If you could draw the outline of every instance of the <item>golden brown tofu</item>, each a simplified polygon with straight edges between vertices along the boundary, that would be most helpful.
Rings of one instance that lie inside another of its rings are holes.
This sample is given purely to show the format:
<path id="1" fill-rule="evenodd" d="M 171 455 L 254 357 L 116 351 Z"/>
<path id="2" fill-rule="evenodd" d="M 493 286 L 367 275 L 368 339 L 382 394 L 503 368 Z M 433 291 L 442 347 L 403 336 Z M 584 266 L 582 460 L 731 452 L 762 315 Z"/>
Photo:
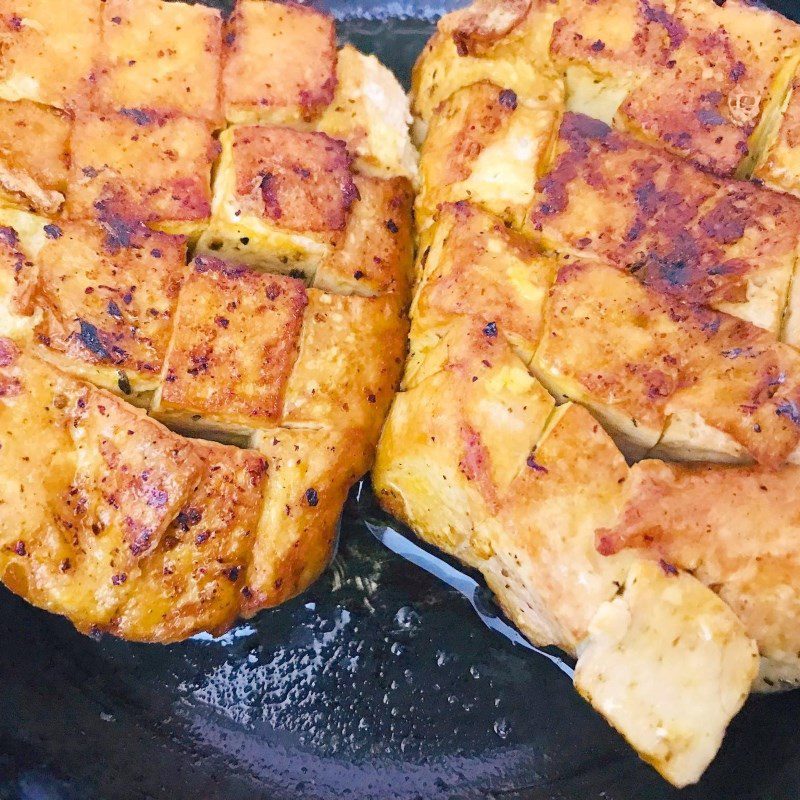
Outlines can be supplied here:
<path id="1" fill-rule="evenodd" d="M 0 97 L 6 100 L 29 100 L 59 108 L 83 107 L 87 105 L 92 68 L 99 47 L 102 0 L 71 0 L 67 2 L 54 2 L 50 0 L 4 0 L 0 10 Z"/>
<path id="2" fill-rule="evenodd" d="M 66 616 L 83 632 L 109 625 L 127 590 L 126 582 L 137 577 L 140 563 L 161 544 L 170 523 L 186 503 L 198 481 L 203 464 L 190 444 L 112 395 L 75 380 L 17 348 L 6 338 L 0 347 L 0 428 L 3 444 L 0 468 L 0 572 L 7 587 L 36 605 Z"/>
<path id="3" fill-rule="evenodd" d="M 274 425 L 282 414 L 284 391 L 297 355 L 298 342 L 307 300 L 305 287 L 300 281 L 284 276 L 258 273 L 246 267 L 207 257 L 196 257 L 182 288 L 161 385 L 155 396 L 152 409 L 157 416 L 178 422 L 191 430 L 247 433 L 250 429 Z"/>
<path id="4" fill-rule="evenodd" d="M 418 140 L 424 139 L 427 125 L 442 103 L 459 89 L 481 81 L 489 80 L 516 93 L 523 103 L 534 103 L 556 109 L 563 105 L 564 95 L 563 81 L 551 62 L 548 50 L 552 26 L 559 15 L 559 4 L 550 0 L 502 0 L 498 3 L 481 0 L 468 7 L 440 18 L 437 31 L 424 48 L 417 61 L 412 74 L 412 109 L 418 121 Z"/>
<path id="5" fill-rule="evenodd" d="M 408 97 L 393 73 L 373 55 L 364 55 L 350 45 L 346 45 L 338 52 L 336 92 L 330 104 L 316 123 L 315 128 L 333 137 L 346 141 L 349 149 L 355 155 L 357 168 L 362 172 L 380 177 L 405 177 L 413 182 L 417 180 L 417 153 L 410 140 L 409 127 L 412 122 Z"/>
<path id="6" fill-rule="evenodd" d="M 642 453 L 658 444 L 679 458 L 707 458 L 721 437 L 706 438 L 706 426 L 726 436 L 718 459 L 731 457 L 729 439 L 764 465 L 777 467 L 791 457 L 800 439 L 800 357 L 795 351 L 754 326 L 733 317 L 670 301 L 615 268 L 597 263 L 575 263 L 561 269 L 549 297 L 545 331 L 533 363 L 535 374 L 555 393 L 588 405 L 621 441 Z M 706 425 L 689 428 L 684 441 L 663 435 L 668 419 L 697 415 Z"/>
<path id="7" fill-rule="evenodd" d="M 262 609 L 280 604 L 304 590 L 315 580 L 330 561 L 338 533 L 338 521 L 348 490 L 368 466 L 365 462 L 366 447 L 362 433 L 352 430 L 324 428 L 319 430 L 301 429 L 280 429 L 259 431 L 255 434 L 254 444 L 266 459 L 269 476 L 263 514 L 258 527 L 242 590 L 244 616 L 251 616 Z"/>
<path id="8" fill-rule="evenodd" d="M 183 117 L 165 117 L 151 111 L 132 109 L 106 115 L 86 114 L 76 118 L 71 145 L 72 159 L 65 212 L 72 219 L 87 219 L 109 215 L 142 219 L 172 233 L 194 233 L 209 219 L 211 210 L 211 167 L 219 150 L 207 122 Z"/>
<path id="9" fill-rule="evenodd" d="M 257 452 L 208 443 L 193 442 L 192 447 L 203 463 L 200 481 L 164 534 L 161 546 L 140 564 L 140 573 L 126 584 L 130 591 L 108 628 L 110 632 L 130 640 L 168 642 L 179 641 L 201 631 L 224 632 L 239 617 L 245 573 L 255 541 L 267 476 L 265 459 Z"/>
<path id="10" fill-rule="evenodd" d="M 598 547 L 602 553 L 616 553 L 627 547 L 637 549 L 687 570 L 717 592 L 743 622 L 749 636 L 756 640 L 762 657 L 760 689 L 769 691 L 800 684 L 800 574 L 798 542 L 800 535 L 797 492 L 798 468 L 791 465 L 777 471 L 757 466 L 678 465 L 645 460 L 632 468 L 630 480 L 626 487 L 624 509 L 612 527 L 598 531 Z"/>
<path id="11" fill-rule="evenodd" d="M 408 296 L 412 275 L 413 243 L 413 192 L 408 179 L 400 177 L 389 179 L 355 175 L 354 182 L 359 198 L 353 203 L 344 233 L 331 253 L 324 258 L 315 273 L 313 284 L 316 288 L 339 294 L 356 294 L 366 296 L 396 294 L 403 300 Z"/>
<path id="12" fill-rule="evenodd" d="M 421 149 L 421 191 L 417 201 L 417 220 L 421 229 L 427 228 L 441 203 L 467 200 L 479 204 L 513 224 L 520 225 L 531 202 L 540 165 L 556 130 L 558 112 L 547 104 L 526 104 L 512 91 L 486 80 L 459 90 L 442 105 L 431 121 L 427 137 Z"/>
<path id="13" fill-rule="evenodd" d="M 351 170 L 351 160 L 344 143 L 322 133 L 267 126 L 242 126 L 230 128 L 221 135 L 222 155 L 215 180 L 213 220 L 199 242 L 200 251 L 270 270 L 302 274 L 310 279 L 322 258 L 330 253 L 343 236 L 351 207 L 359 195 Z"/>
<path id="14" fill-rule="evenodd" d="M 51 215 L 57 214 L 63 204 L 67 183 L 69 159 L 68 145 L 71 125 L 68 117 L 57 110 L 25 100 L 13 102 L 0 100 L 0 204 Z"/>
<path id="15" fill-rule="evenodd" d="M 25 338 L 25 334 L 30 332 L 34 321 L 32 300 L 38 277 L 38 271 L 35 261 L 27 254 L 15 228 L 8 225 L 0 225 L 0 337 Z"/>
<path id="16" fill-rule="evenodd" d="M 294 427 L 323 427 L 364 431 L 368 442 L 375 444 L 402 370 L 408 326 L 397 299 L 391 296 L 371 298 L 327 294 L 310 288 L 297 359 L 286 386 L 282 424 Z"/>
<path id="17" fill-rule="evenodd" d="M 278 124 L 309 122 L 317 117 L 333 99 L 336 82 L 336 51 L 335 26 L 332 18 L 315 10 L 296 3 L 284 3 L 267 0 L 239 0 L 229 21 L 225 41 L 225 64 L 223 74 L 224 111 L 228 122 L 243 123 L 268 122 Z"/>
<path id="18" fill-rule="evenodd" d="M 222 21 L 220 12 L 204 5 L 160 0 L 106 0 L 103 10 L 102 43 L 94 76 L 93 107 L 106 113 L 122 109 L 146 109 L 163 113 L 198 117 L 215 123 L 221 120 L 220 92 L 222 35 Z"/>
<path id="19" fill-rule="evenodd" d="M 43 349 L 42 356 L 53 361 L 62 369 L 137 402 L 146 402 L 148 395 L 157 388 L 172 331 L 179 292 L 185 270 L 186 244 L 184 238 L 150 230 L 144 225 L 117 220 L 114 225 L 85 222 L 46 223 L 44 230 L 47 241 L 37 255 L 38 281 L 32 301 L 43 315 L 36 329 L 37 338 Z"/>
<path id="20" fill-rule="evenodd" d="M 553 162 L 538 183 L 529 223 L 553 249 L 604 259 L 632 273 L 645 284 L 685 301 L 711 306 L 751 322 L 778 335 L 790 281 L 800 246 L 800 207 L 794 198 L 774 193 L 748 182 L 712 178 L 692 165 L 611 130 L 605 123 L 569 113 L 562 124 Z"/>

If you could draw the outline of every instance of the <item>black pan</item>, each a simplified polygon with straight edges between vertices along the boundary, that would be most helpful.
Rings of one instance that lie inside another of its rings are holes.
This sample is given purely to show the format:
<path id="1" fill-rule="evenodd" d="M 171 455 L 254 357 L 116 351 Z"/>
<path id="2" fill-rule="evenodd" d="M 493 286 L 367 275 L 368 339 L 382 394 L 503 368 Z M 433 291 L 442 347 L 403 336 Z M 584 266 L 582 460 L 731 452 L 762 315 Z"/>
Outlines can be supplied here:
<path id="1" fill-rule="evenodd" d="M 339 553 L 327 574 L 302 597 L 233 630 L 220 640 L 198 639 L 170 647 L 134 645 L 108 638 L 93 640 L 77 634 L 67 622 L 37 610 L 0 589 L 0 799 L 37 800 L 256 800 L 498 798 L 521 800 L 791 800 L 800 799 L 800 694 L 752 698 L 732 725 L 721 752 L 700 785 L 680 793 L 663 783 L 577 695 L 558 666 L 487 627 L 462 594 L 388 549 L 371 535 L 368 522 L 379 516 L 367 490 L 353 493 L 343 518 Z M 458 4 L 331 0 L 343 37 L 378 55 L 407 82 L 409 67 L 433 26 L 424 16 Z M 785 0 L 775 6 L 800 18 L 795 0 Z"/>

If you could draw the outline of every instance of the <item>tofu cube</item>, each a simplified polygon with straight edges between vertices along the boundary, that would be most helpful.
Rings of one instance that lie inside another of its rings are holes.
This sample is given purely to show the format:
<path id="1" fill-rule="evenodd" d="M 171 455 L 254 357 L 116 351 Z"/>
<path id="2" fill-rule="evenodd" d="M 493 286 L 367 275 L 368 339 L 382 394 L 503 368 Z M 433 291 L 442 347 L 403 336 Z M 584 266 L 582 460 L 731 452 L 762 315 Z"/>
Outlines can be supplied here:
<path id="1" fill-rule="evenodd" d="M 267 0 L 239 0 L 229 21 L 225 39 L 225 64 L 223 74 L 224 113 L 227 120 L 234 123 L 249 123 L 302 124 L 314 120 L 332 100 L 336 84 L 336 42 L 334 21 L 331 17 L 297 3 L 284 3 Z"/>
<path id="2" fill-rule="evenodd" d="M 0 98 L 11 101 L 24 99 L 61 108 L 85 107 L 89 101 L 90 80 L 100 40 L 102 0 L 70 0 L 66 2 L 54 2 L 50 0 L 4 0 L 0 9 Z"/>
<path id="3" fill-rule="evenodd" d="M 151 409 L 158 417 L 177 423 L 185 430 L 226 434 L 248 434 L 253 428 L 273 426 L 282 414 L 285 387 L 295 362 L 307 299 L 305 287 L 301 281 L 288 277 L 255 272 L 246 267 L 207 257 L 196 257 L 180 294 L 177 317 L 161 384 Z"/>
<path id="4" fill-rule="evenodd" d="M 208 221 L 211 210 L 211 169 L 219 149 L 207 122 L 184 117 L 165 117 L 154 112 L 139 110 L 124 110 L 118 113 L 81 115 L 76 120 L 72 137 L 72 160 L 67 191 L 66 214 L 73 219 L 90 219 L 105 216 L 141 219 L 171 233 L 194 234 Z"/>
<path id="5" fill-rule="evenodd" d="M 186 243 L 184 238 L 153 231 L 141 224 L 121 223 L 113 227 L 86 221 L 62 222 L 44 225 L 47 241 L 37 256 L 39 277 L 33 301 L 43 316 L 36 330 L 43 356 L 69 372 L 141 404 L 157 388 L 172 331 L 181 283 L 186 267 Z"/>
<path id="6" fill-rule="evenodd" d="M 13 101 L 0 100 L 0 204 L 29 211 L 55 216 L 62 208 L 67 185 L 71 123 L 69 117 L 57 110 L 27 100 Z"/>
<path id="7" fill-rule="evenodd" d="M 215 181 L 213 215 L 210 227 L 203 234 L 199 243 L 200 252 L 245 263 L 257 268 L 301 275 L 311 280 L 321 260 L 332 252 L 344 234 L 350 210 L 359 195 L 351 171 L 351 159 L 344 143 L 322 133 L 267 126 L 242 126 L 230 128 L 221 134 L 222 154 Z"/>
<path id="8" fill-rule="evenodd" d="M 103 112 L 135 108 L 153 110 L 161 113 L 192 116 L 218 123 L 221 119 L 220 93 L 222 34 L 222 20 L 220 12 L 204 5 L 160 0 L 106 0 L 103 11 L 102 40 L 94 84 L 93 107 Z"/>

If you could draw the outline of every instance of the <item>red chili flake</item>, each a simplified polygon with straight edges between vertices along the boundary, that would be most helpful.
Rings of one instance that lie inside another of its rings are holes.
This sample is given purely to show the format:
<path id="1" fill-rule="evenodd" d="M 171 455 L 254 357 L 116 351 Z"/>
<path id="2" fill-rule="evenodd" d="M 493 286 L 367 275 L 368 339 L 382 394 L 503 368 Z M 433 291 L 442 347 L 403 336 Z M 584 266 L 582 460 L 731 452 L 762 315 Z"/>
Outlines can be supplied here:
<path id="1" fill-rule="evenodd" d="M 27 553 L 25 544 L 21 539 L 15 543 L 14 548 L 14 552 L 19 556 L 25 556 Z"/>

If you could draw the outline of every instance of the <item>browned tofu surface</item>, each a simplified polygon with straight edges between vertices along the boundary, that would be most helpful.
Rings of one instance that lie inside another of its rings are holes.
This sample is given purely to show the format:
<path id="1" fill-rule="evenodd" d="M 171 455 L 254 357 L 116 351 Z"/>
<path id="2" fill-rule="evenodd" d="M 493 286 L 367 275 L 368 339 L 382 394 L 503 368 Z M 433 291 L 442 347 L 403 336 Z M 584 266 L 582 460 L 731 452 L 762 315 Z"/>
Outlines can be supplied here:
<path id="1" fill-rule="evenodd" d="M 553 248 L 603 258 L 633 274 L 646 285 L 686 301 L 711 305 L 777 333 L 800 242 L 800 207 L 794 198 L 774 193 L 747 182 L 713 178 L 687 163 L 611 130 L 607 125 L 580 115 L 567 114 L 562 125 L 552 167 L 540 180 L 529 221 Z"/>
<path id="2" fill-rule="evenodd" d="M 32 300 L 38 277 L 38 270 L 36 265 L 23 250 L 16 230 L 9 226 L 0 226 L 0 335 L 14 335 L 22 317 L 26 317 L 33 312 Z"/>
<path id="3" fill-rule="evenodd" d="M 79 116 L 75 123 L 72 138 L 72 158 L 67 195 L 66 212 L 69 217 L 78 219 L 93 218 L 101 214 L 116 214 L 143 219 L 149 222 L 197 223 L 207 219 L 211 211 L 211 167 L 219 149 L 206 122 L 182 117 L 169 118 L 150 111 L 126 110 L 108 115 L 90 114 Z"/>
<path id="4" fill-rule="evenodd" d="M 236 193 L 240 199 L 243 212 L 272 221 L 276 226 L 294 231 L 316 233 L 344 230 L 349 210 L 359 195 L 351 173 L 351 160 L 344 143 L 321 133 L 296 131 L 291 129 L 265 126 L 245 126 L 235 129 L 232 147 Z"/>
<path id="5" fill-rule="evenodd" d="M 370 296 L 395 293 L 404 298 L 408 295 L 411 278 L 413 253 L 412 214 L 413 192 L 408 179 L 400 177 L 387 179 L 358 175 L 353 178 L 359 198 L 352 206 L 343 236 L 329 256 L 324 259 L 315 273 L 314 286 L 329 292 Z"/>
<path id="6" fill-rule="evenodd" d="M 135 640 L 179 641 L 200 631 L 222 632 L 234 623 L 240 612 L 245 573 L 256 538 L 263 496 L 267 483 L 267 463 L 259 453 L 206 442 L 192 442 L 193 451 L 203 461 L 200 481 L 165 532 L 159 549 L 140 564 L 140 574 L 128 584 L 130 591 L 123 606 L 115 616 L 108 629 L 116 635 Z"/>
<path id="7" fill-rule="evenodd" d="M 296 3 L 282 3 L 269 0 L 239 0 L 229 22 L 225 40 L 226 49 L 223 85 L 225 117 L 231 122 L 255 122 L 294 123 L 313 120 L 332 101 L 336 85 L 336 51 L 335 28 L 333 19 L 315 10 Z"/>
<path id="8" fill-rule="evenodd" d="M 39 276 L 34 302 L 44 313 L 37 330 L 38 340 L 62 368 L 126 395 L 156 388 L 172 331 L 179 292 L 185 269 L 186 245 L 184 238 L 148 230 L 144 225 L 117 221 L 115 226 L 86 222 L 62 222 L 46 225 L 47 242 L 37 257 Z"/>
<path id="9" fill-rule="evenodd" d="M 69 158 L 68 146 L 71 126 L 68 117 L 56 110 L 25 100 L 14 102 L 0 101 L 0 204 L 53 215 L 61 210 L 67 185 Z"/>
<path id="10" fill-rule="evenodd" d="M 7 100 L 25 99 L 60 108 L 82 107 L 87 105 L 91 75 L 100 39 L 101 0 L 70 0 L 66 2 L 50 0 L 3 0 L 0 10 L 0 97 Z"/>
<path id="11" fill-rule="evenodd" d="M 221 114 L 220 99 L 222 20 L 219 11 L 203 5 L 159 0 L 106 0 L 103 7 L 102 42 L 94 77 L 93 106 L 102 112 L 130 108 L 149 109 L 164 113 L 182 114 L 218 122 Z"/>
<path id="12" fill-rule="evenodd" d="M 481 55 L 517 28 L 526 18 L 533 4 L 531 0 L 477 0 L 470 5 L 447 15 L 439 28 L 442 32 L 451 36 L 460 55 Z"/>
<path id="13" fill-rule="evenodd" d="M 273 423 L 281 417 L 285 387 L 295 361 L 307 298 L 305 287 L 301 281 L 284 276 L 260 273 L 213 258 L 196 257 L 181 291 L 175 327 L 166 363 L 163 382 L 154 407 L 155 412 L 204 426 L 240 429 L 258 428 Z"/>

